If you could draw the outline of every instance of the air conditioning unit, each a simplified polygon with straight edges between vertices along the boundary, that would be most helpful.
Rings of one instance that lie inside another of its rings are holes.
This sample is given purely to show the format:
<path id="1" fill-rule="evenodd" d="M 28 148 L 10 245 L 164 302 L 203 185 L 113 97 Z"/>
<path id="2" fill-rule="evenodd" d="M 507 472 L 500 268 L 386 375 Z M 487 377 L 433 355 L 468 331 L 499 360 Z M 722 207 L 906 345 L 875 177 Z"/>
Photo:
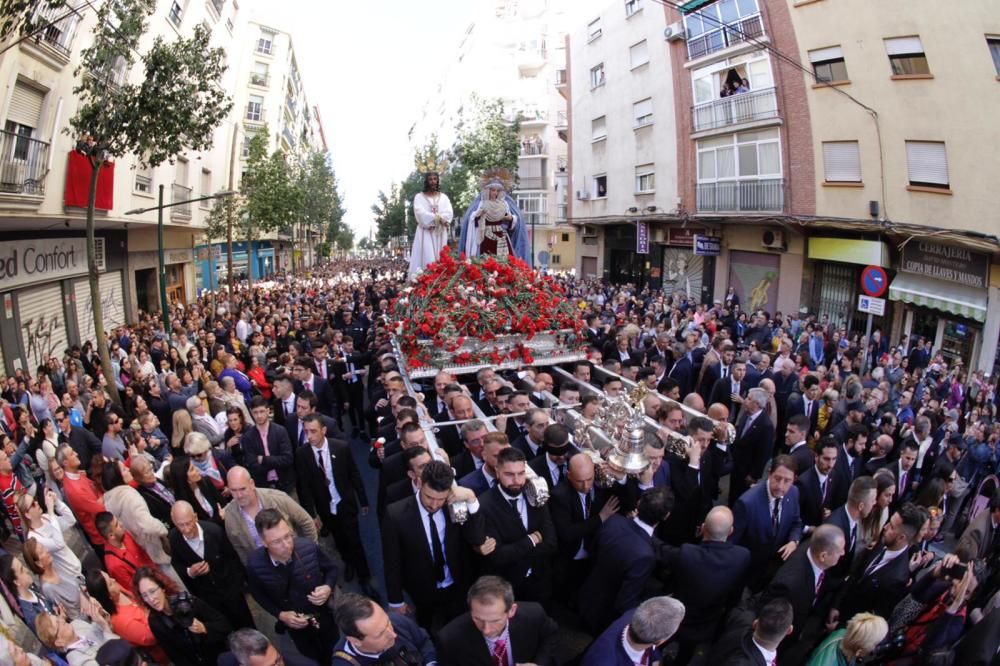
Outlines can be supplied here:
<path id="1" fill-rule="evenodd" d="M 670 25 L 664 29 L 664 37 L 668 42 L 672 42 L 684 39 L 685 37 L 685 30 L 682 22 L 678 21 Z"/>
<path id="2" fill-rule="evenodd" d="M 784 231 L 769 229 L 762 232 L 761 243 L 762 247 L 773 250 L 785 251 L 787 247 Z"/>
<path id="3" fill-rule="evenodd" d="M 592 196 L 588 190 L 576 190 L 576 199 L 583 201 L 589 200 Z"/>

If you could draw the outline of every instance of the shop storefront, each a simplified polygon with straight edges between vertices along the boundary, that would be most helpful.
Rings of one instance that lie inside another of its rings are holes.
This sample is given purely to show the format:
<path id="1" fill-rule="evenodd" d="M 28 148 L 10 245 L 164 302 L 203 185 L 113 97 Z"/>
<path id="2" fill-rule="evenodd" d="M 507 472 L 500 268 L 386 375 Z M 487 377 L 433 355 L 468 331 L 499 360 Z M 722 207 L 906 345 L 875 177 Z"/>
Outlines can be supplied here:
<path id="1" fill-rule="evenodd" d="M 22 368 L 34 372 L 50 355 L 61 359 L 68 345 L 95 340 L 94 313 L 87 276 L 86 240 L 82 236 L 21 239 L 6 239 L 0 247 L 0 353 L 4 372 Z M 122 282 L 125 240 L 122 234 L 107 234 L 96 238 L 102 320 L 106 330 L 124 322 L 125 305 Z"/>
<path id="2" fill-rule="evenodd" d="M 707 229 L 699 227 L 678 227 L 665 228 L 664 239 L 660 244 L 661 261 L 659 275 L 659 286 L 666 295 L 684 295 L 702 303 L 710 304 L 713 296 L 715 272 L 715 257 L 695 254 L 694 249 L 695 235 L 703 236 L 708 235 Z"/>
<path id="3" fill-rule="evenodd" d="M 246 241 L 232 243 L 233 251 L 232 267 L 235 280 L 258 280 L 273 274 L 277 270 L 275 250 L 270 240 L 252 242 L 248 253 Z M 195 249 L 196 263 L 196 284 L 199 291 L 213 291 L 219 288 L 220 284 L 225 284 L 228 277 L 228 256 L 226 243 L 217 243 L 210 246 L 206 245 L 199 246 Z"/>
<path id="4" fill-rule="evenodd" d="M 861 272 L 865 266 L 874 265 L 886 268 L 890 266 L 888 246 L 884 242 L 832 237 L 809 237 L 808 242 L 808 258 L 812 263 L 812 286 L 809 311 L 821 320 L 825 317 L 836 327 L 844 326 L 851 332 L 864 332 L 868 316 L 857 311 Z M 873 329 L 887 331 L 892 318 L 892 309 L 888 307 L 884 315 L 873 317 Z"/>
<path id="5" fill-rule="evenodd" d="M 903 334 L 912 340 L 921 337 L 933 342 L 933 350 L 941 352 L 951 364 L 960 359 L 966 368 L 977 367 L 983 343 L 983 325 L 987 320 L 990 259 L 987 254 L 931 240 L 914 240 L 904 246 L 900 260 L 899 272 L 890 285 L 889 298 L 904 305 L 902 326 Z"/>
<path id="6" fill-rule="evenodd" d="M 129 230 L 128 277 L 126 288 L 131 294 L 136 308 L 145 312 L 154 312 L 160 309 L 158 240 L 155 229 L 141 229 Z M 188 304 L 195 298 L 194 273 L 193 233 L 188 230 L 166 228 L 164 238 L 165 285 L 168 303 L 173 304 Z"/>

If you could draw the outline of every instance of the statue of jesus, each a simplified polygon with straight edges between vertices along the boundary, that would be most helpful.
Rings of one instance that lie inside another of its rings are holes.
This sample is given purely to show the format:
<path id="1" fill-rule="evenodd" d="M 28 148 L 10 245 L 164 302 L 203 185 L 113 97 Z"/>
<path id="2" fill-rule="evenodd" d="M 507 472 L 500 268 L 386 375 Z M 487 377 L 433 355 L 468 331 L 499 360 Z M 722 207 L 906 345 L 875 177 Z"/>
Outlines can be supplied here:
<path id="1" fill-rule="evenodd" d="M 409 275 L 411 278 L 431 263 L 438 260 L 441 250 L 447 245 L 448 231 L 453 218 L 453 211 L 449 198 L 439 191 L 439 175 L 435 172 L 429 172 L 425 174 L 423 191 L 417 194 L 413 200 L 413 209 L 417 224 L 410 257 Z"/>

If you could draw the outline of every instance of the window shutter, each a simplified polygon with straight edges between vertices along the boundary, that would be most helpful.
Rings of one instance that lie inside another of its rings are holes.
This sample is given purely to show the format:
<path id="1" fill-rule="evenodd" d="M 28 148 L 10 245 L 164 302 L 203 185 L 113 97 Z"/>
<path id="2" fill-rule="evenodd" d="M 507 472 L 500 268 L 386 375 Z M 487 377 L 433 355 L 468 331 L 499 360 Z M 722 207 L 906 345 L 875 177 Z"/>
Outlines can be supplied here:
<path id="1" fill-rule="evenodd" d="M 911 183 L 927 183 L 948 186 L 949 182 L 948 166 L 945 146 L 944 142 L 930 142 L 908 141 L 906 145 L 908 168 L 908 176 Z"/>
<path id="2" fill-rule="evenodd" d="M 633 68 L 648 62 L 648 56 L 647 41 L 644 40 L 630 47 L 630 63 Z"/>
<path id="3" fill-rule="evenodd" d="M 650 98 L 634 103 L 634 119 L 638 121 L 638 119 L 643 118 L 652 114 L 652 99 Z"/>
<path id="4" fill-rule="evenodd" d="M 46 94 L 19 81 L 15 85 L 6 119 L 22 125 L 38 129 L 45 95 Z"/>
<path id="5" fill-rule="evenodd" d="M 809 51 L 810 62 L 814 63 L 823 62 L 834 60 L 843 59 L 842 50 L 840 46 L 835 46 L 827 48 Z"/>
<path id="6" fill-rule="evenodd" d="M 825 177 L 827 182 L 861 182 L 861 175 L 859 149 L 858 142 L 850 141 L 841 142 L 823 142 Z"/>
<path id="7" fill-rule="evenodd" d="M 905 37 L 886 39 L 885 43 L 888 56 L 915 54 L 924 53 L 921 41 L 919 37 L 913 37 Z"/>
<path id="8" fill-rule="evenodd" d="M 592 122 L 592 139 L 602 138 L 606 136 L 606 132 L 605 115 L 595 119 Z"/>

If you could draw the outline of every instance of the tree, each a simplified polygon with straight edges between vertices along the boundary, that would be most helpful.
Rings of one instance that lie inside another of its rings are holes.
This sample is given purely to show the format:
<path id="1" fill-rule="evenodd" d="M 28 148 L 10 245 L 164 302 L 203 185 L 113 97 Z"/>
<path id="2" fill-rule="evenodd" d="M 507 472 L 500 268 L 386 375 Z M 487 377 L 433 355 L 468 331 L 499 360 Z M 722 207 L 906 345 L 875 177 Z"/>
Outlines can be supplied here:
<path id="1" fill-rule="evenodd" d="M 375 217 L 376 229 L 376 240 L 378 244 L 384 246 L 388 244 L 390 240 L 401 236 L 405 230 L 404 220 L 405 212 L 402 195 L 398 183 L 392 183 L 388 195 L 383 190 L 378 193 L 376 203 L 370 207 Z"/>
<path id="2" fill-rule="evenodd" d="M 14 34 L 24 37 L 36 34 L 42 30 L 49 24 L 57 21 L 67 15 L 73 13 L 73 9 L 67 6 L 66 0 L 0 0 L 0 42 Z"/>
<path id="3" fill-rule="evenodd" d="M 341 225 L 345 211 L 342 205 L 342 200 L 337 188 L 336 177 L 327 154 L 317 151 L 310 155 L 304 169 L 300 171 L 299 186 L 301 190 L 302 208 L 300 214 L 300 221 L 308 236 L 310 232 L 322 233 L 328 244 L 335 238 Z"/>
<path id="4" fill-rule="evenodd" d="M 354 231 L 348 225 L 341 225 L 341 226 L 337 234 L 333 239 L 333 243 L 340 252 L 345 253 L 349 252 L 354 247 Z"/>
<path id="5" fill-rule="evenodd" d="M 242 237 L 246 239 L 248 246 L 262 234 L 274 231 L 287 231 L 292 227 L 302 207 L 302 193 L 297 183 L 291 167 L 282 153 L 277 150 L 267 155 L 268 133 L 266 125 L 263 130 L 255 134 L 249 142 L 248 156 L 239 191 L 243 196 L 243 204 L 240 208 L 239 215 Z"/>
<path id="6" fill-rule="evenodd" d="M 195 27 L 192 36 L 168 43 L 158 36 L 144 54 L 139 54 L 140 41 L 147 29 L 147 19 L 155 10 L 155 0 L 117 0 L 99 5 L 92 45 L 82 50 L 80 63 L 74 74 L 80 81 L 73 91 L 80 104 L 69 122 L 72 132 L 81 139 L 77 148 L 88 156 L 91 167 L 86 223 L 89 281 L 96 337 L 107 388 L 115 402 L 119 400 L 114 384 L 98 284 L 95 235 L 95 208 L 99 171 L 111 159 L 134 153 L 143 166 L 155 167 L 189 150 L 200 151 L 211 147 L 214 130 L 227 115 L 232 105 L 227 95 L 218 84 L 225 69 L 222 49 L 210 47 L 210 33 L 202 24 Z M 127 75 L 139 60 L 144 69 L 142 82 L 130 84 Z"/>

